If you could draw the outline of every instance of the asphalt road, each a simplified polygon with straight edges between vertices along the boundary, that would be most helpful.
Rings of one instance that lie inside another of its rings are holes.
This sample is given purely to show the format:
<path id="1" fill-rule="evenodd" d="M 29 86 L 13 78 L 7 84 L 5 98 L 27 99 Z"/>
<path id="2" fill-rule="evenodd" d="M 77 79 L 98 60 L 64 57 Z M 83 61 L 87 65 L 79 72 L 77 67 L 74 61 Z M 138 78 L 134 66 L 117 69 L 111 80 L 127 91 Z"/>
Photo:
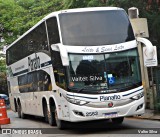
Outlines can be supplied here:
<path id="1" fill-rule="evenodd" d="M 12 132 L 14 135 L 1 134 L 0 137 L 5 137 L 16 136 L 14 137 L 21 136 L 30 136 L 30 137 L 34 136 L 39 137 L 39 136 L 56 137 L 67 137 L 74 136 L 79 137 L 77 136 L 88 137 L 113 137 L 111 136 L 117 137 L 115 136 L 122 137 L 126 136 L 133 137 L 137 136 L 139 137 L 150 136 L 155 137 L 159 137 L 160 135 L 160 121 L 156 121 L 140 119 L 132 118 L 125 118 L 123 124 L 121 125 L 115 125 L 110 121 L 105 120 L 97 121 L 86 122 L 76 123 L 68 123 L 68 129 L 64 130 L 60 130 L 55 126 L 50 126 L 49 124 L 45 123 L 43 119 L 38 117 L 30 116 L 26 119 L 20 119 L 17 114 L 9 110 L 8 112 L 8 116 L 11 120 L 11 124 L 1 126 L 2 130 L 8 128 L 12 128 Z M 36 132 L 40 135 L 19 135 L 14 133 L 18 132 L 14 132 L 20 129 L 21 130 L 20 134 L 23 134 Z M 40 133 L 44 133 L 41 136 Z"/>

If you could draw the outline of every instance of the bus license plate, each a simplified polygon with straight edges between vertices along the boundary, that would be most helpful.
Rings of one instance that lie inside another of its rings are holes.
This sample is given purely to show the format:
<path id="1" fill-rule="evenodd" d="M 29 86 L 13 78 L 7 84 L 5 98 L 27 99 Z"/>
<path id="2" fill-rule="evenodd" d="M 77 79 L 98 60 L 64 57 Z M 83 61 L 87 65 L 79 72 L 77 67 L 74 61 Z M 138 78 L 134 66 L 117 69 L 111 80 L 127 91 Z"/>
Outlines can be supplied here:
<path id="1" fill-rule="evenodd" d="M 109 113 L 103 113 L 104 117 L 107 118 L 111 118 L 119 116 L 118 115 L 118 113 L 116 112 L 111 112 Z"/>

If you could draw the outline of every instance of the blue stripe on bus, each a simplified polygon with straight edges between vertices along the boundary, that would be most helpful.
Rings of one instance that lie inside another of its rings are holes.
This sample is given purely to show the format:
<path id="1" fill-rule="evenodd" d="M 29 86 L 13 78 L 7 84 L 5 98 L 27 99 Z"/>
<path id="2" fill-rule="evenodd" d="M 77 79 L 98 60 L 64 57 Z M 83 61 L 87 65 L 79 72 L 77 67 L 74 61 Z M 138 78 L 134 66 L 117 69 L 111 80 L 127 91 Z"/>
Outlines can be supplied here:
<path id="1" fill-rule="evenodd" d="M 79 97 L 91 99 L 99 99 L 97 97 L 93 98 L 95 97 L 90 97 L 80 96 L 67 94 L 68 96 Z"/>
<path id="2" fill-rule="evenodd" d="M 135 91 L 127 94 L 121 96 L 127 96 L 137 92 L 141 90 L 143 90 L 143 88 L 140 89 Z"/>
<path id="3" fill-rule="evenodd" d="M 96 98 L 92 97 L 90 97 L 80 96 L 67 94 L 68 96 L 79 97 L 91 99 L 99 99 L 95 97 Z M 135 91 L 127 94 L 121 96 L 127 96 L 137 92 L 141 90 L 143 90 L 143 88 L 140 89 Z"/>
<path id="4" fill-rule="evenodd" d="M 28 71 L 28 69 L 24 69 L 26 70 L 23 70 L 19 72 L 13 74 L 13 76 L 15 76 L 25 73 L 29 72 Z"/>
<path id="5" fill-rule="evenodd" d="M 44 67 L 49 65 L 53 62 L 51 60 L 46 62 L 45 62 L 41 64 L 41 67 Z"/>

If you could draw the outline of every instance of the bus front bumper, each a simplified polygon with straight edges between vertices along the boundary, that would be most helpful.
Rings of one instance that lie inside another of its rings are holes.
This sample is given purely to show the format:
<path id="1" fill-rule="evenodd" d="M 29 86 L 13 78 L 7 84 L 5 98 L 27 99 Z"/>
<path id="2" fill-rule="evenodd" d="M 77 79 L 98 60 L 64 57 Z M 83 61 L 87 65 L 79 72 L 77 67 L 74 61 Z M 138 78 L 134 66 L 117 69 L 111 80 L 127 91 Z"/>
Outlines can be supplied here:
<path id="1" fill-rule="evenodd" d="M 141 98 L 141 99 L 133 101 L 133 102 L 126 105 L 116 107 L 108 108 L 96 108 L 84 106 L 74 105 L 76 104 L 70 104 L 70 111 L 69 113 L 70 121 L 73 122 L 87 121 L 94 120 L 107 119 L 119 117 L 131 116 L 135 115 L 139 115 L 144 114 L 145 110 L 144 97 Z"/>

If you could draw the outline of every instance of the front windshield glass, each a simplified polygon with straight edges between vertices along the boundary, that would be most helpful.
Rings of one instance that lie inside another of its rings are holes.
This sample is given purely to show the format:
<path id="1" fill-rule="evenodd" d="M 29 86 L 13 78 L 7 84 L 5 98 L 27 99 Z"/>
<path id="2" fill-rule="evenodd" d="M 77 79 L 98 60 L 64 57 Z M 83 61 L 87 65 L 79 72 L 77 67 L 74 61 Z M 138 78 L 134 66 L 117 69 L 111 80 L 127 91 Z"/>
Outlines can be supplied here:
<path id="1" fill-rule="evenodd" d="M 83 93 L 89 92 L 93 93 L 104 92 L 117 92 L 124 91 L 130 88 L 137 87 L 141 85 L 141 75 L 140 73 L 137 49 L 134 49 L 130 50 L 121 52 L 105 54 L 86 54 L 88 55 L 81 54 L 75 55 L 77 54 L 69 54 L 70 65 L 69 68 L 69 84 L 68 86 L 71 91 L 80 92 L 85 92 Z"/>
<path id="2" fill-rule="evenodd" d="M 107 10 L 105 11 L 97 11 L 83 12 L 67 13 L 63 13 L 59 14 L 60 26 L 61 27 L 62 41 L 63 45 L 80 46 L 91 46 L 106 45 L 122 43 L 129 41 L 131 41 L 135 39 L 131 25 L 129 21 L 126 13 L 122 10 Z"/>

